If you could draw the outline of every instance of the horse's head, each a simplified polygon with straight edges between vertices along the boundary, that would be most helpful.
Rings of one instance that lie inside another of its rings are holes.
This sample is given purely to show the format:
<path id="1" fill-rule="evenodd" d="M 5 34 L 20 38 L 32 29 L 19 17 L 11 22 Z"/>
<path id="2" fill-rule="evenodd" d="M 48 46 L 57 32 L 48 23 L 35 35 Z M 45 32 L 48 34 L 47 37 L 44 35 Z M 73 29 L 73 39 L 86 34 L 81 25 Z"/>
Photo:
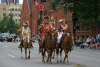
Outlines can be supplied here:
<path id="1" fill-rule="evenodd" d="M 64 36 L 64 41 L 66 42 L 70 42 L 71 44 L 72 40 L 72 36 L 71 33 L 65 33 Z"/>
<path id="2" fill-rule="evenodd" d="M 50 39 L 58 37 L 56 35 L 58 34 L 53 30 L 54 31 L 50 31 L 46 32 L 46 37 L 50 38 Z"/>

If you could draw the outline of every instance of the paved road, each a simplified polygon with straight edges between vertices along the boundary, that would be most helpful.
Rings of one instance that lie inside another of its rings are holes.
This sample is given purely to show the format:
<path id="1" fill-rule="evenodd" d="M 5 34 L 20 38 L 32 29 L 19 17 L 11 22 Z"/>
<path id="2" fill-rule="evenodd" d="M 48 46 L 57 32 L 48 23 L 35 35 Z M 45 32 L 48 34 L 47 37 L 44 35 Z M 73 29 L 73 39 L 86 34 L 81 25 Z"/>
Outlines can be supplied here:
<path id="1" fill-rule="evenodd" d="M 0 41 L 0 67 L 79 67 L 77 66 L 82 67 L 100 67 L 100 50 L 96 50 L 92 49 L 93 50 L 87 49 L 83 49 L 75 48 L 69 55 L 70 64 L 64 64 L 60 63 L 58 64 L 54 62 L 53 64 L 49 64 L 45 63 L 45 64 L 41 62 L 41 56 L 38 52 L 38 48 L 37 48 L 38 46 L 35 42 L 35 45 L 33 49 L 32 48 L 31 59 L 29 60 L 25 60 L 24 57 L 24 52 L 22 56 L 20 53 L 20 49 L 19 51 L 18 46 L 19 43 L 9 43 L 5 42 L 1 43 Z M 23 55 L 23 59 L 22 57 Z"/>

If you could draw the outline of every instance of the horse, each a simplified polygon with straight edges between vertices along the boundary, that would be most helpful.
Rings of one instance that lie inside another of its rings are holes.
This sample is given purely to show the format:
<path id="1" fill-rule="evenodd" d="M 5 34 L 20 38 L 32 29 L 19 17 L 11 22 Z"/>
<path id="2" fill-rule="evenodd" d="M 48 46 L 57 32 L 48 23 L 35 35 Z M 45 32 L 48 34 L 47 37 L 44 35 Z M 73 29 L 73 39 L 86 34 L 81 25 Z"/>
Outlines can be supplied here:
<path id="1" fill-rule="evenodd" d="M 24 34 L 20 34 L 21 42 L 19 46 L 19 48 L 21 49 L 21 53 L 22 55 L 22 50 L 24 47 L 25 53 L 25 59 L 30 59 L 30 50 L 32 47 L 31 35 L 30 37 L 31 33 L 30 32 L 26 33 L 25 31 L 21 30 L 20 32 Z M 27 57 L 27 50 L 29 50 L 29 55 Z"/>
<path id="2" fill-rule="evenodd" d="M 55 32 L 53 31 L 49 31 L 51 32 L 46 32 L 46 36 L 43 42 L 42 47 L 42 61 L 45 62 L 44 57 L 45 59 L 46 53 L 47 51 L 47 58 L 46 62 L 48 62 L 52 63 L 51 59 L 52 61 L 53 52 L 55 51 L 56 45 L 56 39 L 57 41 L 55 34 Z"/>
<path id="3" fill-rule="evenodd" d="M 56 50 L 57 60 L 57 64 L 59 61 L 58 60 L 59 54 L 60 56 L 60 62 L 63 62 L 61 61 L 62 59 L 62 53 L 63 49 L 62 49 L 61 45 L 63 41 L 63 37 L 64 39 L 63 35 L 63 31 L 59 30 L 58 29 L 56 36 L 57 40 L 56 45 Z"/>
<path id="4" fill-rule="evenodd" d="M 64 33 L 63 37 L 64 37 L 62 42 L 61 45 L 62 50 L 63 49 L 65 56 L 64 54 L 64 58 L 63 62 L 66 63 L 66 59 L 67 59 L 67 63 L 69 63 L 68 57 L 68 53 L 71 52 L 73 44 L 72 36 L 71 33 Z"/>

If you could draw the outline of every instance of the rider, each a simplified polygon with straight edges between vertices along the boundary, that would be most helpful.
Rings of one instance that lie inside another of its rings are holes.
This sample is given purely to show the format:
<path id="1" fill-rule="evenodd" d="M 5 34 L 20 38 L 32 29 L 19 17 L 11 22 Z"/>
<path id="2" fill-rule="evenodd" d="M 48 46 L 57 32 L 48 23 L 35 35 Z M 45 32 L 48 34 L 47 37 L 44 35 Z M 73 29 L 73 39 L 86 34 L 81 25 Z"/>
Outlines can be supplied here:
<path id="1" fill-rule="evenodd" d="M 55 26 L 55 18 L 52 16 L 51 15 L 48 26 L 48 31 L 50 32 L 55 30 L 56 29 Z"/>
<path id="2" fill-rule="evenodd" d="M 61 24 L 60 26 L 64 33 L 66 33 L 68 30 L 68 24 L 66 24 L 64 19 L 62 19 L 58 21 L 62 23 Z"/>
<path id="3" fill-rule="evenodd" d="M 46 36 L 46 32 L 48 23 L 48 16 L 44 16 L 43 23 L 42 21 L 40 32 L 41 30 L 41 37 L 40 35 L 41 39 L 39 42 L 39 48 L 42 49 L 40 48 L 44 47 L 44 41 Z"/>
<path id="4" fill-rule="evenodd" d="M 41 26 L 41 31 L 42 43 L 45 38 L 46 34 L 46 28 L 48 20 L 48 17 L 46 15 L 43 20 L 43 22 Z"/>
<path id="5" fill-rule="evenodd" d="M 59 23 L 60 28 L 58 28 L 58 32 L 59 30 L 58 35 L 57 40 L 58 38 L 58 43 L 60 43 L 61 44 L 64 38 L 64 36 L 67 32 L 68 30 L 68 26 L 65 22 L 65 19 L 61 19 L 58 21 Z"/>
<path id="6" fill-rule="evenodd" d="M 27 20 L 24 24 L 23 22 L 22 30 L 22 34 L 23 40 L 26 40 L 29 44 L 30 41 L 31 31 L 28 24 L 28 22 Z"/>

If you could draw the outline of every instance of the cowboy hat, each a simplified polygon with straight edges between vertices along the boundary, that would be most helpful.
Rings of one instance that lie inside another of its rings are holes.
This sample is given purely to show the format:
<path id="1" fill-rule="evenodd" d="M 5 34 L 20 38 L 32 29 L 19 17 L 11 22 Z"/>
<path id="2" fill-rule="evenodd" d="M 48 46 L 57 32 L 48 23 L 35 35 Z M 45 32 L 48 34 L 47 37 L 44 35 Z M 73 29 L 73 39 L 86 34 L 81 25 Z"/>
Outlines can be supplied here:
<path id="1" fill-rule="evenodd" d="M 59 22 L 64 22 L 65 20 L 64 19 L 60 19 L 60 20 L 57 21 Z"/>

